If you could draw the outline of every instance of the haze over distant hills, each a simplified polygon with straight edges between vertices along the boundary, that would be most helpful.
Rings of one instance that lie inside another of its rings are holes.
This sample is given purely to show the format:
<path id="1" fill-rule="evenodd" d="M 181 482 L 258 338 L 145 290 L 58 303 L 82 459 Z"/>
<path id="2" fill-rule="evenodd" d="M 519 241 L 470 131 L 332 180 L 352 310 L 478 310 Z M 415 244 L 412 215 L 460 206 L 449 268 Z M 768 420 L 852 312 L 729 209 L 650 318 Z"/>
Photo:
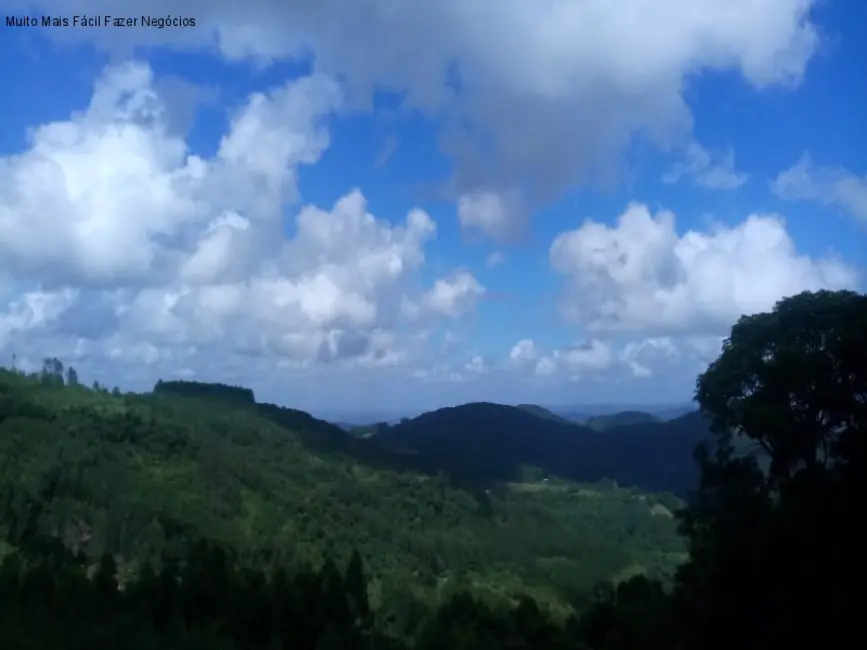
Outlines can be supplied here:
<path id="1" fill-rule="evenodd" d="M 355 439 L 382 452 L 400 457 L 415 470 L 431 473 L 444 473 L 463 484 L 489 484 L 493 482 L 522 480 L 528 467 L 536 468 L 543 475 L 554 475 L 573 480 L 593 482 L 608 479 L 617 481 L 620 485 L 653 491 L 668 491 L 681 495 L 697 481 L 698 469 L 693 460 L 695 445 L 712 440 L 707 423 L 695 410 L 668 422 L 648 413 L 629 411 L 591 418 L 587 424 L 570 421 L 540 406 L 527 404 L 516 406 L 478 402 L 429 411 L 414 418 L 404 418 L 398 424 L 378 423 L 348 429 Z"/>
<path id="2" fill-rule="evenodd" d="M 593 429 L 599 431 L 605 431 L 616 427 L 623 426 L 661 422 L 665 421 L 664 419 L 652 414 L 641 411 L 625 411 L 608 415 L 600 415 L 589 418 L 584 424 Z"/>
<path id="3" fill-rule="evenodd" d="M 685 402 L 678 404 L 644 404 L 626 403 L 555 405 L 541 404 L 517 404 L 518 408 L 530 407 L 547 411 L 554 415 L 573 422 L 584 422 L 593 417 L 608 415 L 631 411 L 645 412 L 662 420 L 670 420 L 695 410 L 696 406 L 692 403 Z M 372 408 L 365 411 L 342 409 L 320 410 L 313 414 L 317 417 L 344 427 L 361 426 L 383 422 L 394 424 L 405 418 L 418 417 L 424 411 L 389 408 Z"/>

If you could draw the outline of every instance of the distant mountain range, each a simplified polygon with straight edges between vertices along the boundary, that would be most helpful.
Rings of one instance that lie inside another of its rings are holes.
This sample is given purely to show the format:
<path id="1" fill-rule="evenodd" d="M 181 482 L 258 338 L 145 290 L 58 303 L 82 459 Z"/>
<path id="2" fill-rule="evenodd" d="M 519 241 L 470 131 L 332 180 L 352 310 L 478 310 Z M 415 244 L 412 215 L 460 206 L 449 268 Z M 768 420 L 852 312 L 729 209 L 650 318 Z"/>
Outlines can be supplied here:
<path id="1" fill-rule="evenodd" d="M 545 406 L 546 409 L 571 421 L 584 422 L 596 417 L 616 415 L 624 413 L 633 412 L 648 414 L 660 420 L 671 420 L 696 410 L 696 406 L 692 404 L 660 405 L 623 404 L 616 405 L 590 405 L 568 406 Z"/>
<path id="2" fill-rule="evenodd" d="M 642 424 L 664 422 L 664 419 L 652 414 L 640 411 L 625 411 L 608 415 L 600 415 L 589 418 L 584 424 L 593 429 L 599 431 L 603 431 L 617 427 Z"/>
<path id="3" fill-rule="evenodd" d="M 491 403 L 471 403 L 437 410 L 393 424 L 383 423 L 352 428 L 350 432 L 357 440 L 384 453 L 399 457 L 413 469 L 430 473 L 445 473 L 462 482 L 478 483 L 519 480 L 527 467 L 574 480 L 592 482 L 610 478 L 622 485 L 653 491 L 667 491 L 682 494 L 694 485 L 699 475 L 692 455 L 697 444 L 713 440 L 706 421 L 697 411 L 666 421 L 648 413 L 629 411 L 591 418 L 586 424 L 575 423 L 539 405 L 510 406 Z"/>
<path id="4" fill-rule="evenodd" d="M 541 406 L 533 404 L 521 404 L 514 407 L 541 418 L 556 422 L 565 423 L 571 423 L 570 420 L 549 410 Z"/>
<path id="5" fill-rule="evenodd" d="M 617 404 L 558 405 L 520 404 L 515 407 L 540 414 L 547 413 L 547 417 L 556 417 L 573 422 L 583 423 L 594 417 L 613 415 L 626 412 L 639 412 L 651 415 L 661 420 L 670 420 L 695 410 L 695 405 L 690 403 L 665 405 L 667 404 L 654 405 L 625 403 Z M 419 411 L 397 410 L 389 410 L 360 412 L 342 411 L 316 412 L 316 417 L 332 422 L 345 429 L 381 423 L 396 424 L 404 419 L 420 416 Z"/>

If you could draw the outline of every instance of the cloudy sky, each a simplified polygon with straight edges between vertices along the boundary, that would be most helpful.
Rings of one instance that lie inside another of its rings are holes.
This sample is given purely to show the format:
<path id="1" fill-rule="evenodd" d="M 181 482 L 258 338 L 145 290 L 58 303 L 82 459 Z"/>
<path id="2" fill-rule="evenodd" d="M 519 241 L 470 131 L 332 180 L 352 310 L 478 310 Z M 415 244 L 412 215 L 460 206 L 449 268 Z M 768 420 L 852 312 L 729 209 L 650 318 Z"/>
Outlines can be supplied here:
<path id="1" fill-rule="evenodd" d="M 0 353 L 3 363 L 35 368 L 46 355 L 72 363 L 84 379 L 141 390 L 158 378 L 182 377 L 252 386 L 259 398 L 323 413 L 349 409 L 417 409 L 475 400 L 546 403 L 676 403 L 690 398 L 694 381 L 739 315 L 770 309 L 779 298 L 805 290 L 865 287 L 867 248 L 867 9 L 863 0 L 445 0 L 424 3 L 405 0 L 5 0 L 9 15 L 66 18 L 71 26 L 0 27 L 3 108 L 0 126 Z M 72 27 L 76 15 L 134 18 L 139 26 Z M 194 26 L 143 27 L 141 17 L 195 19 Z"/>

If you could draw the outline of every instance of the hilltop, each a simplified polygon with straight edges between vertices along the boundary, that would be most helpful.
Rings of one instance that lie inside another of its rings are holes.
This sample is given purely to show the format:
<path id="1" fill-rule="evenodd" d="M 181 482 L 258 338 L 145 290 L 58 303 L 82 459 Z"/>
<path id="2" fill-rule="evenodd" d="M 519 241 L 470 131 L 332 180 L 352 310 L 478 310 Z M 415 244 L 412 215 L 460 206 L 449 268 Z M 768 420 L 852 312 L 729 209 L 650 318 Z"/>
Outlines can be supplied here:
<path id="1" fill-rule="evenodd" d="M 532 414 L 540 418 L 562 423 L 570 423 L 569 420 L 557 414 L 550 410 L 538 405 L 532 404 L 520 404 L 515 407 L 516 408 Z"/>
<path id="2" fill-rule="evenodd" d="M 599 431 L 603 431 L 617 427 L 624 426 L 661 422 L 663 419 L 649 413 L 641 411 L 624 411 L 612 414 L 595 416 L 588 419 L 584 424 L 593 429 Z"/>
<path id="3" fill-rule="evenodd" d="M 490 403 L 473 403 L 432 411 L 392 426 L 380 425 L 374 438 L 378 445 L 395 454 L 401 455 L 421 471 L 446 473 L 461 480 L 476 483 L 501 480 L 520 480 L 525 466 L 533 466 L 548 474 L 585 482 L 611 479 L 626 487 L 683 494 L 693 486 L 698 477 L 698 469 L 693 460 L 696 444 L 712 441 L 707 422 L 695 412 L 666 422 L 656 420 L 620 425 L 615 422 L 603 432 L 576 423 L 540 416 L 523 408 Z"/>
<path id="4" fill-rule="evenodd" d="M 155 562 L 201 536 L 235 550 L 243 562 L 267 567 L 276 563 L 321 562 L 328 556 L 346 559 L 354 547 L 363 553 L 373 578 L 371 590 L 374 606 L 396 613 L 396 625 L 411 625 L 412 607 L 428 607 L 463 585 L 494 599 L 525 592 L 563 611 L 588 596 L 595 583 L 639 571 L 665 577 L 684 556 L 671 514 L 680 504 L 673 496 L 619 488 L 611 481 L 595 484 L 544 477 L 499 475 L 503 449 L 511 449 L 508 461 L 545 461 L 546 456 L 533 456 L 533 443 L 550 451 L 583 429 L 541 418 L 514 407 L 475 405 L 422 415 L 363 441 L 302 411 L 256 402 L 251 390 L 193 382 L 161 382 L 152 393 L 121 395 L 68 383 L 54 370 L 33 376 L 0 369 L 0 485 L 4 506 L 0 528 L 13 541 L 34 500 L 45 505 L 38 526 L 93 558 L 110 551 L 129 572 L 146 559 Z M 428 456 L 399 454 L 386 442 L 409 431 L 415 432 L 413 443 L 435 440 L 446 441 L 446 448 L 420 445 Z M 500 422 L 508 443 L 495 442 L 488 424 Z M 486 480 L 483 488 L 460 481 L 475 472 Z M 464 447 L 453 443 L 477 425 L 478 429 Z M 440 467 L 444 449 L 461 455 Z"/>

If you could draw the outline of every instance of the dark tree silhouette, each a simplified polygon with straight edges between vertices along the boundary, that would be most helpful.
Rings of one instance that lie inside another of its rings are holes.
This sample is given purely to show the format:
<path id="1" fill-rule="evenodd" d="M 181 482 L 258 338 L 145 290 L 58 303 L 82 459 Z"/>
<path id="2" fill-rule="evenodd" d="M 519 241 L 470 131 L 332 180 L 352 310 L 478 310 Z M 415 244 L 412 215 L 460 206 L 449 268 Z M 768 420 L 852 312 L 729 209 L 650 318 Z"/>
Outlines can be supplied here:
<path id="1" fill-rule="evenodd" d="M 864 431 L 867 424 L 867 297 L 853 292 L 805 293 L 780 301 L 772 312 L 743 318 L 734 326 L 719 358 L 698 380 L 696 398 L 722 441 L 715 456 L 701 450 L 697 457 L 702 467 L 702 480 L 681 523 L 690 544 L 691 562 L 682 570 L 680 599 L 693 624 L 696 644 L 701 648 L 826 647 L 867 637 L 856 619 L 861 583 L 846 576 L 865 575 L 864 530 L 857 513 L 866 510 Z M 736 451 L 738 438 L 756 442 L 760 451 L 745 455 Z"/>

